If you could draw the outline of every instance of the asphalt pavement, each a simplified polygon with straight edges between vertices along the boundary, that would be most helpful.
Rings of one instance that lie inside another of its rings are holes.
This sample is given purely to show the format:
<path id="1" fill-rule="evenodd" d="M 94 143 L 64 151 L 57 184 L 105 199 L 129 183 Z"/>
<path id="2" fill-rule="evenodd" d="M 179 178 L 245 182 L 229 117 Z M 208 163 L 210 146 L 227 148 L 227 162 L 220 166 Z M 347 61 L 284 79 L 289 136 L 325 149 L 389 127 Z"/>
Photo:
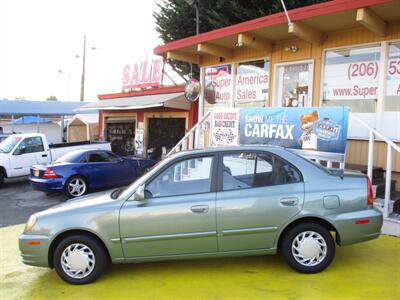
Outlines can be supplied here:
<path id="1" fill-rule="evenodd" d="M 49 196 L 42 192 L 34 190 L 30 185 L 27 177 L 22 178 L 7 180 L 0 189 L 0 227 L 25 223 L 31 214 L 43 210 L 60 203 L 66 200 L 66 196 L 62 194 L 53 194 Z"/>

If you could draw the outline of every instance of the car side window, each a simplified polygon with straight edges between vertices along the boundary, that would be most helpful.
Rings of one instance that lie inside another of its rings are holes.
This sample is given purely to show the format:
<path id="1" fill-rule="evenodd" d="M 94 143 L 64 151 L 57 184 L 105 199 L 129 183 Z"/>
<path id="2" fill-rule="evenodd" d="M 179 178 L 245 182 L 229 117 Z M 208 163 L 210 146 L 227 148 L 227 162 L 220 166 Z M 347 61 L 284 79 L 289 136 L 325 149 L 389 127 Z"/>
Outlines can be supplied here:
<path id="1" fill-rule="evenodd" d="M 223 155 L 223 191 L 257 187 L 268 186 L 300 182 L 302 179 L 301 175 L 295 167 L 275 155 L 267 153 L 244 152 L 228 154 Z"/>
<path id="2" fill-rule="evenodd" d="M 32 137 L 24 139 L 18 147 L 18 150 L 20 154 L 31 153 L 40 152 L 44 151 L 44 148 L 41 137 Z"/>
<path id="3" fill-rule="evenodd" d="M 194 158 L 181 161 L 174 164 L 162 172 L 146 186 L 146 197 L 154 198 L 159 197 L 177 196 L 179 195 L 203 193 L 210 192 L 211 188 L 212 167 L 213 157 L 201 157 L 197 158 Z"/>
<path id="4" fill-rule="evenodd" d="M 107 152 L 94 152 L 89 154 L 89 162 L 112 162 L 118 160 L 118 157 L 114 156 Z"/>

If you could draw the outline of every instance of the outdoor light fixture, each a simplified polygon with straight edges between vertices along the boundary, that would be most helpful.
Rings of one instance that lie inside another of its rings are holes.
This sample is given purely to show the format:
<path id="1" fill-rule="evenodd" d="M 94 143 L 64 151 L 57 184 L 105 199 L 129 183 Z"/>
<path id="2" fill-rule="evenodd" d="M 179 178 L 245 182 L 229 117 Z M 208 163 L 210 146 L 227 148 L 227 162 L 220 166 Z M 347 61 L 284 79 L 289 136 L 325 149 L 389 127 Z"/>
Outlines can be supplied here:
<path id="1" fill-rule="evenodd" d="M 243 47 L 244 45 L 244 43 L 242 42 L 236 42 L 235 45 L 235 47 Z"/>
<path id="2" fill-rule="evenodd" d="M 292 52 L 294 53 L 298 51 L 299 49 L 297 46 L 293 45 L 289 46 L 287 46 L 284 48 L 285 52 Z"/>

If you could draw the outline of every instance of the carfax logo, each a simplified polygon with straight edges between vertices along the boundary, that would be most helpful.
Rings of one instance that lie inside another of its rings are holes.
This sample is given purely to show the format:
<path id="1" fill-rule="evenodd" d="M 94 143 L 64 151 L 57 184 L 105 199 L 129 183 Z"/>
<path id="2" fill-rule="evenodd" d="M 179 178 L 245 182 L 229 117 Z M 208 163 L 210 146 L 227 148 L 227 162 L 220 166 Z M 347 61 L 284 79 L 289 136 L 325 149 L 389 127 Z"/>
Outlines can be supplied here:
<path id="1" fill-rule="evenodd" d="M 338 124 L 333 121 L 329 118 L 325 118 L 316 122 L 315 128 L 314 128 L 317 135 L 319 139 L 330 141 L 339 139 L 339 134 L 341 129 L 341 125 Z"/>

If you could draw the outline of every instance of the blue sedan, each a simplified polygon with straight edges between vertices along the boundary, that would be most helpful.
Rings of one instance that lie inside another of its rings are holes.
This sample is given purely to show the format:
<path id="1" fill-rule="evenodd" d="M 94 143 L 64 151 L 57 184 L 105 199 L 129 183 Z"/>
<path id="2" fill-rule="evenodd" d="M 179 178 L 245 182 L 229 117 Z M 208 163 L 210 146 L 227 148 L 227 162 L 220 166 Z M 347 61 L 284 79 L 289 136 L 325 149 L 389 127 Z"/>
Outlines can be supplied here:
<path id="1" fill-rule="evenodd" d="M 91 191 L 111 188 L 130 184 L 144 173 L 156 163 L 153 160 L 136 158 L 125 158 L 109 151 L 101 150 L 76 150 L 64 155 L 54 162 L 46 165 L 35 165 L 31 167 L 29 179 L 33 188 L 39 190 L 46 192 L 64 192 L 70 198 L 79 197 Z"/>

